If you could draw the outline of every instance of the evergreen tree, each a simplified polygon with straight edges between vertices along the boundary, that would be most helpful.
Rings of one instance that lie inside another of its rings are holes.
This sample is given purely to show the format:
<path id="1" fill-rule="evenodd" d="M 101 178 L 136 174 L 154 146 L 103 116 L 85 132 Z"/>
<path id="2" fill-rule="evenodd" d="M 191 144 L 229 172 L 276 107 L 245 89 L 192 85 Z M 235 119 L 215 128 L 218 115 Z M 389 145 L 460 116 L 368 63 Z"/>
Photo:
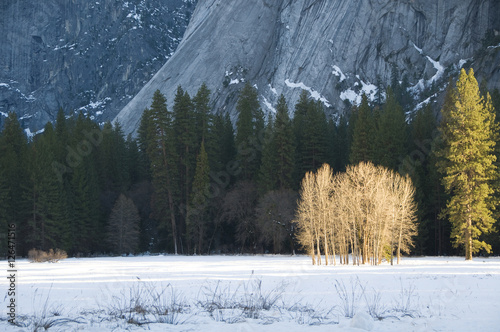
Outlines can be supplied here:
<path id="1" fill-rule="evenodd" d="M 188 93 L 184 91 L 179 85 L 174 101 L 173 112 L 174 119 L 173 124 L 173 130 L 175 135 L 178 160 L 179 192 L 179 206 L 180 218 L 178 218 L 179 234 L 183 234 L 185 230 L 186 219 L 188 214 L 189 202 L 193 172 L 194 174 L 196 152 L 198 143 L 196 138 L 195 127 L 195 116 L 193 110 L 193 104 Z"/>
<path id="2" fill-rule="evenodd" d="M 416 198 L 418 210 L 418 235 L 415 240 L 415 247 L 414 252 L 419 255 L 436 255 L 451 254 L 447 245 L 449 237 L 449 228 L 438 215 L 441 210 L 445 201 L 444 193 L 444 189 L 441 184 L 441 176 L 439 175 L 435 166 L 436 157 L 434 153 L 435 144 L 433 144 L 437 129 L 437 124 L 435 115 L 430 105 L 419 110 L 418 110 L 411 124 L 411 131 L 410 154 L 404 159 L 400 172 L 410 175 L 416 188 Z"/>
<path id="3" fill-rule="evenodd" d="M 102 141 L 98 144 L 99 156 L 99 173 L 101 187 L 104 191 L 123 192 L 127 190 L 130 186 L 130 179 L 128 171 L 127 151 L 127 147 L 123 132 L 119 123 L 117 122 L 112 126 L 109 122 L 104 125 L 101 133 L 102 137 Z M 113 203 L 116 199 L 116 196 L 113 200 Z"/>
<path id="4" fill-rule="evenodd" d="M 236 124 L 236 136 L 235 141 L 237 149 L 237 159 L 241 168 L 241 178 L 247 180 L 253 180 L 256 176 L 260 165 L 262 145 L 262 137 L 264 133 L 264 126 L 263 113 L 259 104 L 257 90 L 247 82 L 241 92 L 238 101 L 236 108 L 238 112 L 238 118 Z"/>
<path id="5" fill-rule="evenodd" d="M 148 148 L 148 144 L 150 140 L 150 131 L 153 124 L 152 119 L 153 119 L 151 110 L 147 107 L 143 112 L 139 126 L 137 130 L 137 144 L 139 151 L 141 161 L 140 166 L 142 166 L 142 169 L 140 169 L 140 173 L 142 173 L 146 179 L 151 179 L 151 162 L 149 159 Z"/>
<path id="6" fill-rule="evenodd" d="M 353 126 L 353 130 L 351 148 L 349 159 L 351 164 L 355 165 L 362 161 L 366 162 L 374 160 L 374 139 L 375 135 L 374 134 L 375 128 L 373 115 L 369 105 L 367 96 L 363 94 L 360 106 L 355 110 L 356 114 Z"/>
<path id="7" fill-rule="evenodd" d="M 126 150 L 127 172 L 129 177 L 130 185 L 135 184 L 142 180 L 146 177 L 144 172 L 145 166 L 143 158 L 138 146 L 137 140 L 133 139 L 131 134 L 129 134 L 125 142 Z"/>
<path id="8" fill-rule="evenodd" d="M 295 186 L 298 186 L 298 182 L 303 177 L 306 172 L 315 170 L 328 160 L 328 155 L 327 151 L 328 145 L 328 127 L 322 104 L 311 99 L 307 96 L 307 92 L 303 91 L 295 108 L 295 115 L 293 125 L 296 141 L 297 153 L 296 157 Z"/>
<path id="9" fill-rule="evenodd" d="M 198 142 L 205 142 L 208 137 L 212 121 L 212 117 L 210 113 L 210 91 L 204 82 L 193 99 L 194 108 L 195 112 L 196 130 L 195 131 L 198 136 Z"/>
<path id="10" fill-rule="evenodd" d="M 262 152 L 262 159 L 259 172 L 259 176 L 258 180 L 261 193 L 265 193 L 276 188 L 278 180 L 277 177 L 278 169 L 277 160 L 277 148 L 276 144 L 274 124 L 272 116 L 273 115 L 269 115 L 267 124 L 264 135 L 264 140 Z"/>
<path id="11" fill-rule="evenodd" d="M 103 234 L 98 230 L 102 230 L 105 222 L 100 218 L 101 214 L 99 200 L 100 189 L 99 188 L 99 180 L 96 165 L 97 153 L 95 153 L 91 144 L 86 138 L 83 133 L 98 130 L 98 126 L 87 117 L 85 117 L 80 113 L 76 121 L 74 129 L 67 150 L 72 154 L 78 155 L 72 165 L 72 174 L 70 182 L 69 201 L 70 207 L 69 242 L 70 252 L 77 253 L 86 253 L 105 248 L 102 247 L 103 239 Z"/>
<path id="12" fill-rule="evenodd" d="M 376 155 L 375 159 L 377 163 L 393 170 L 397 170 L 404 156 L 407 145 L 407 126 L 404 113 L 402 108 L 399 104 L 390 86 L 387 90 L 387 98 L 380 115 L 377 136 L 377 145 L 375 153 Z"/>
<path id="13" fill-rule="evenodd" d="M 0 134 L 0 169 L 3 176 L 0 179 L 0 189 L 3 188 L 1 195 L 3 198 L 0 209 L 6 214 L 0 217 L 4 222 L 16 224 L 17 236 L 18 254 L 22 255 L 26 253 L 29 249 L 25 247 L 27 236 L 26 232 L 27 228 L 26 221 L 29 217 L 29 201 L 26 200 L 26 191 L 29 185 L 26 165 L 28 156 L 28 144 L 27 139 L 19 123 L 15 113 L 10 113 L 5 120 L 3 130 Z"/>
<path id="14" fill-rule="evenodd" d="M 202 254 L 204 247 L 204 241 L 206 236 L 207 226 L 207 214 L 209 201 L 208 200 L 210 195 L 209 192 L 210 180 L 209 175 L 210 171 L 208 157 L 203 140 L 198 155 L 191 196 L 191 205 L 189 212 L 187 228 L 188 238 L 194 245 L 194 253 Z"/>
<path id="15" fill-rule="evenodd" d="M 462 69 L 455 88 L 448 90 L 445 102 L 442 109 L 442 122 L 440 126 L 444 147 L 439 153 L 442 159 L 437 165 L 443 174 L 443 183 L 447 192 L 452 195 L 444 212 L 449 216 L 452 226 L 452 237 L 455 245 L 465 245 L 465 260 L 471 260 L 473 254 L 482 249 L 489 253 L 491 246 L 480 239 L 481 234 L 490 232 L 494 221 L 492 215 L 490 198 L 493 191 L 490 185 L 491 181 L 495 176 L 494 152 L 496 134 L 495 117 L 489 95 L 484 98 L 479 94 L 479 88 L 472 69 L 467 73 Z"/>
<path id="16" fill-rule="evenodd" d="M 310 102 L 307 91 L 303 90 L 300 95 L 299 99 L 295 106 L 295 110 L 293 119 L 292 124 L 295 141 L 295 157 L 294 184 L 295 184 L 294 188 L 298 189 L 299 184 L 304 175 L 303 168 L 303 154 L 305 141 L 304 136 L 305 138 L 304 124 L 307 118 L 307 114 Z"/>
<path id="17" fill-rule="evenodd" d="M 150 109 L 145 111 L 143 119 L 144 123 L 140 125 L 147 132 L 143 136 L 142 146 L 146 147 L 152 175 L 152 183 L 154 188 L 154 192 L 152 200 L 153 212 L 161 227 L 166 228 L 170 219 L 170 228 L 174 253 L 178 255 L 178 239 L 175 204 L 175 199 L 178 193 L 176 184 L 177 176 L 177 161 L 178 161 L 172 124 L 172 115 L 167 109 L 165 98 L 158 89 L 154 95 Z"/>
<path id="18" fill-rule="evenodd" d="M 277 162 L 275 167 L 277 171 L 277 189 L 291 189 L 293 186 L 293 179 L 292 177 L 295 166 L 294 145 L 294 141 L 292 124 L 288 112 L 288 108 L 284 96 L 281 94 L 276 108 L 277 112 L 274 127 L 274 144 L 276 151 L 276 156 Z"/>
<path id="19" fill-rule="evenodd" d="M 63 185 L 52 172 L 51 165 L 55 158 L 56 138 L 52 124 L 49 122 L 45 127 L 44 133 L 35 137 L 30 149 L 30 159 L 26 168 L 29 172 L 30 184 L 26 199 L 31 202 L 31 215 L 28 222 L 29 231 L 27 239 L 30 244 L 30 248 L 35 248 L 45 250 L 56 248 L 69 249 L 64 247 L 68 233 L 67 224 L 68 211 L 67 202 L 64 197 L 65 189 Z"/>
<path id="20" fill-rule="evenodd" d="M 333 141 L 333 151 L 334 159 L 333 168 L 338 171 L 344 171 L 349 161 L 349 152 L 350 148 L 349 146 L 350 142 L 349 135 L 349 126 L 347 116 L 344 115 L 340 117 L 338 125 L 336 125 L 335 130 Z"/>

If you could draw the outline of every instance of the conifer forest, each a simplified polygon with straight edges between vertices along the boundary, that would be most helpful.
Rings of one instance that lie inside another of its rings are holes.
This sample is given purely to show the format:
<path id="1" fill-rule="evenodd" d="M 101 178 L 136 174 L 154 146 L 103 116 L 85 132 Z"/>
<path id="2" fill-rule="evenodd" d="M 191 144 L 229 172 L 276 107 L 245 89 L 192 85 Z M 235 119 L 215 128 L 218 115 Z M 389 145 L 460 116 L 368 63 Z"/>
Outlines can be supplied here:
<path id="1" fill-rule="evenodd" d="M 192 97 L 179 86 L 171 109 L 159 90 L 154 94 L 135 134 L 125 137 L 119 123 L 98 124 L 81 113 L 67 118 L 61 109 L 56 120 L 46 124 L 44 132 L 28 138 L 14 113 L 2 119 L 0 137 L 0 223 L 4 229 L 9 222 L 17 225 L 18 255 L 26 256 L 30 249 L 62 249 L 72 256 L 119 255 L 131 253 L 158 252 L 192 255 L 259 253 L 283 254 L 304 253 L 311 255 L 314 264 L 328 264 L 339 256 L 341 263 L 377 263 L 384 259 L 397 262 L 402 254 L 423 255 L 487 255 L 500 253 L 500 211 L 495 210 L 500 194 L 499 162 L 500 148 L 498 132 L 500 97 L 498 90 L 488 91 L 475 78 L 472 70 L 462 72 L 450 83 L 443 102 L 417 108 L 399 76 L 372 101 L 364 95 L 359 105 L 351 105 L 345 114 L 335 117 L 325 115 L 324 106 L 304 91 L 296 105 L 289 105 L 283 96 L 274 107 L 276 111 L 266 115 L 260 106 L 256 89 L 249 82 L 240 91 L 235 118 L 210 106 L 211 92 L 203 84 Z"/>

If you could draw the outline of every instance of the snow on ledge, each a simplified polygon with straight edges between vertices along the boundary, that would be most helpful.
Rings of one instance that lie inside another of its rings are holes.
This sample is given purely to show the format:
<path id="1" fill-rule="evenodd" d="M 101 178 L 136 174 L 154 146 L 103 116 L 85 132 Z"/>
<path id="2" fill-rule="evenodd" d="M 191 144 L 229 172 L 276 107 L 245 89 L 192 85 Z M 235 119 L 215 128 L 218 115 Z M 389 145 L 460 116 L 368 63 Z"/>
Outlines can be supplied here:
<path id="1" fill-rule="evenodd" d="M 270 111 L 275 114 L 277 113 L 277 111 L 273 106 L 268 100 L 265 96 L 262 96 L 264 103 L 264 104 L 269 110 Z"/>
<path id="2" fill-rule="evenodd" d="M 371 82 L 366 83 L 360 79 L 359 75 L 356 75 L 356 77 L 362 85 L 358 93 L 350 88 L 340 93 L 340 99 L 344 101 L 347 100 L 354 105 L 358 105 L 361 103 L 362 95 L 365 94 L 369 101 L 373 102 L 375 100 L 378 89 L 376 85 L 369 83 Z M 359 82 L 355 82 L 353 86 L 359 86 Z"/>
<path id="3" fill-rule="evenodd" d="M 303 83 L 302 82 L 296 83 L 292 82 L 288 79 L 286 79 L 285 82 L 286 85 L 291 88 L 300 88 L 304 90 L 308 91 L 313 99 L 321 101 L 327 107 L 331 107 L 331 105 L 328 100 L 324 97 L 318 92 L 307 86 Z"/>
<path id="4" fill-rule="evenodd" d="M 44 132 L 45 128 L 41 128 L 43 129 L 37 131 L 33 133 L 31 131 L 29 128 L 27 128 L 23 131 L 25 131 L 27 137 L 30 138 L 34 137 L 35 136 Z"/>
<path id="5" fill-rule="evenodd" d="M 332 74 L 338 77 L 340 77 L 339 80 L 339 82 L 345 81 L 346 77 L 339 67 L 335 65 L 333 65 L 332 68 L 333 69 Z"/>

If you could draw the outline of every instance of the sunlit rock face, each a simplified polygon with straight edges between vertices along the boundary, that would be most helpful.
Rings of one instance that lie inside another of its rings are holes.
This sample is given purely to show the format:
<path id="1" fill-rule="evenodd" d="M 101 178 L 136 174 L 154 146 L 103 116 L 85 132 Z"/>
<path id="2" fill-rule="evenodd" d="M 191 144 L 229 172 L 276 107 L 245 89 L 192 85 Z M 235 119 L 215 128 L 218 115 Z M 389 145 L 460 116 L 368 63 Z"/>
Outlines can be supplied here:
<path id="1" fill-rule="evenodd" d="M 163 92 L 171 105 L 178 84 L 193 95 L 204 81 L 212 91 L 214 109 L 228 111 L 234 116 L 238 92 L 246 81 L 257 87 L 263 110 L 270 112 L 282 92 L 292 107 L 303 89 L 308 91 L 311 97 L 321 101 L 329 114 L 338 114 L 359 101 L 363 92 L 374 98 L 377 87 L 389 85 L 392 68 L 397 68 L 401 76 L 407 76 L 411 92 L 418 101 L 426 100 L 431 94 L 431 87 L 443 86 L 449 76 L 463 66 L 473 66 L 478 76 L 487 78 L 490 88 L 499 87 L 499 68 L 498 48 L 483 48 L 483 40 L 489 31 L 494 35 L 500 30 L 500 3 L 494 0 L 478 1 L 473 0 L 453 1 L 437 0 L 231 0 L 200 0 L 182 41 L 174 55 L 169 60 L 117 116 L 127 132 L 132 132 L 137 128 L 142 111 L 149 105 L 156 88 Z"/>

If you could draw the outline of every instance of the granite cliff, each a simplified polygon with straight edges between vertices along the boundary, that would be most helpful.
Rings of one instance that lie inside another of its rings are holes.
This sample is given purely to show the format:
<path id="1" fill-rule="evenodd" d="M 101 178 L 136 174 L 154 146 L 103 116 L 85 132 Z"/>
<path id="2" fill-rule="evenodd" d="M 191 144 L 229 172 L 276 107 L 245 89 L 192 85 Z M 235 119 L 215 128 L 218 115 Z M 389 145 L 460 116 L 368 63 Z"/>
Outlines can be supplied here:
<path id="1" fill-rule="evenodd" d="M 121 111 L 115 119 L 121 122 L 126 132 L 135 132 L 143 110 L 150 104 L 153 93 L 157 89 L 163 92 L 171 106 L 178 84 L 193 95 L 204 81 L 213 92 L 212 101 L 214 108 L 227 111 L 234 115 L 238 93 L 245 81 L 252 82 L 258 89 L 263 110 L 271 112 L 279 95 L 283 93 L 292 107 L 302 90 L 307 90 L 314 99 L 321 100 L 330 114 L 338 114 L 360 100 L 363 92 L 374 98 L 377 87 L 389 85 L 392 68 L 407 76 L 411 92 L 417 103 L 433 102 L 428 93 L 432 87 L 444 86 L 450 76 L 463 66 L 474 68 L 480 79 L 487 79 L 489 88 L 500 88 L 500 61 L 498 35 L 500 28 L 500 2 L 493 0 L 351 0 L 199 0 L 185 34 L 175 53 L 130 102 Z"/>
<path id="2" fill-rule="evenodd" d="M 0 121 L 11 111 L 16 112 L 24 127 L 34 132 L 42 128 L 47 121 L 53 120 L 60 107 L 67 112 L 83 111 L 99 122 L 113 119 L 121 108 L 128 103 L 163 65 L 175 50 L 184 32 L 197 0 L 93 0 L 46 0 L 40 1 L 22 0 L 0 1 Z"/>

